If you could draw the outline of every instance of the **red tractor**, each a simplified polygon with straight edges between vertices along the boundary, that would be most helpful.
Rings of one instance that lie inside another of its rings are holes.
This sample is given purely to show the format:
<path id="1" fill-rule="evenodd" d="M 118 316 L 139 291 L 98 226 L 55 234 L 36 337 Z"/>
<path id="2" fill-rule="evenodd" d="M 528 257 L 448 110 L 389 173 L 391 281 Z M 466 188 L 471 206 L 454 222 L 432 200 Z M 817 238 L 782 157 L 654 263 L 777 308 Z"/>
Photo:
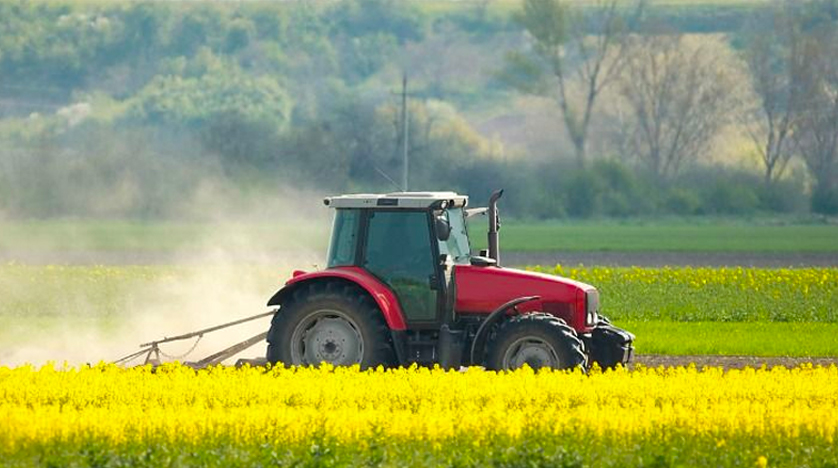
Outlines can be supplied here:
<path id="1" fill-rule="evenodd" d="M 633 335 L 610 324 L 599 312 L 599 296 L 595 287 L 565 278 L 500 267 L 497 202 L 503 191 L 493 193 L 488 208 L 467 209 L 468 197 L 449 192 L 342 195 L 324 199 L 326 206 L 336 209 L 326 270 L 312 272 L 295 271 L 292 278 L 269 301 L 268 306 L 279 306 L 267 335 L 267 361 L 289 365 L 314 365 L 325 362 L 340 366 L 358 364 L 363 368 L 417 364 L 457 368 L 462 365 L 480 365 L 496 370 L 517 368 L 526 364 L 535 369 L 543 367 L 562 369 L 588 366 L 594 362 L 605 368 L 628 363 L 632 353 Z M 488 250 L 472 256 L 465 219 L 481 214 L 488 214 Z"/>

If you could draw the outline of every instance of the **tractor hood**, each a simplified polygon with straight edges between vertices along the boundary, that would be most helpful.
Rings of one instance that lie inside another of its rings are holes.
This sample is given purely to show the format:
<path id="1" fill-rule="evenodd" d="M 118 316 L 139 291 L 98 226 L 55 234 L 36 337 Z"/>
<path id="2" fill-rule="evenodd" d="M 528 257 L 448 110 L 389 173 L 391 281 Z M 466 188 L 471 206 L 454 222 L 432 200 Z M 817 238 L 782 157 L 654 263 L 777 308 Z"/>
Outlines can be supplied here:
<path id="1" fill-rule="evenodd" d="M 501 267 L 489 266 L 456 265 L 455 270 L 456 292 L 456 311 L 461 314 L 487 314 L 499 306 L 513 299 L 524 296 L 539 296 L 540 300 L 525 304 L 520 307 L 523 312 L 536 310 L 550 313 L 564 319 L 567 323 L 578 331 L 589 331 L 596 322 L 599 305 L 598 292 L 594 286 L 558 276 Z"/>

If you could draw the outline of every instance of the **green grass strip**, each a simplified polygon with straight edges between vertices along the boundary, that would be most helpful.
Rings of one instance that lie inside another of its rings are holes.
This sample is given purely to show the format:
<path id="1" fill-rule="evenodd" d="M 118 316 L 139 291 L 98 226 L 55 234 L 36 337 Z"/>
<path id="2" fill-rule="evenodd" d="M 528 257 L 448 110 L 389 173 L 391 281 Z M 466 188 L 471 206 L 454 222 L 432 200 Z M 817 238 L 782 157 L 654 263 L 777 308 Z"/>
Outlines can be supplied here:
<path id="1" fill-rule="evenodd" d="M 838 356 L 838 324 L 810 323 L 731 322 L 695 322 L 689 323 L 665 321 L 634 321 L 627 320 L 616 323 L 636 335 L 635 349 L 637 353 L 646 354 L 689 355 L 742 355 L 757 356 L 826 357 Z"/>
<path id="2" fill-rule="evenodd" d="M 302 220 L 294 222 L 272 222 L 258 223 L 246 222 L 208 223 L 125 220 L 96 220 L 0 221 L 0 252 L 32 251 L 61 253 L 94 251 L 119 252 L 154 252 L 171 253 L 179 251 L 210 250 L 214 248 L 247 249 L 262 252 L 280 250 L 316 249 L 325 253 L 330 227 L 325 215 L 321 221 Z"/>
<path id="3" fill-rule="evenodd" d="M 551 268 L 534 266 L 534 270 L 575 279 L 595 286 L 600 292 L 602 312 L 613 320 L 657 320 L 687 322 L 741 322 L 754 321 L 777 322 L 838 322 L 838 268 L 765 269 L 761 268 L 702 268 L 680 267 L 651 268 L 567 267 L 557 266 Z"/>
<path id="4" fill-rule="evenodd" d="M 391 439 L 379 438 L 345 446 L 315 435 L 304 441 L 292 444 L 277 443 L 269 440 L 259 445 L 239 443 L 233 436 L 222 434 L 201 443 L 192 443 L 158 437 L 143 443 L 114 444 L 94 438 L 37 443 L 18 451 L 0 451 L 0 467 L 59 466 L 88 467 L 158 467 L 165 466 L 192 467 L 267 466 L 334 467 L 369 466 L 394 467 L 549 467 L 578 468 L 595 466 L 608 468 L 713 466 L 720 467 L 808 466 L 829 467 L 838 465 L 838 452 L 830 439 L 804 429 L 797 435 L 776 434 L 761 436 L 721 431 L 698 435 L 683 431 L 626 438 L 608 434 L 550 434 L 527 431 L 519 437 L 497 437 L 487 445 L 475 445 L 470 437 L 460 437 L 436 443 L 406 438 Z"/>

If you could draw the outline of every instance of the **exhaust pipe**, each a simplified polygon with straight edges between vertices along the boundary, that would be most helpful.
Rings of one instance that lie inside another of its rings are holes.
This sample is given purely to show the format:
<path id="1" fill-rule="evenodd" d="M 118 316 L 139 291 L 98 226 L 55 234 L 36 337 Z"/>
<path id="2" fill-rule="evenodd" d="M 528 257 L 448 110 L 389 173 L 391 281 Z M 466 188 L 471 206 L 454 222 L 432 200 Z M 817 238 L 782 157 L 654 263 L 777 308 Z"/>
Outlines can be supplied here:
<path id="1" fill-rule="evenodd" d="M 499 224 L 499 220 L 497 208 L 497 202 L 503 194 L 503 189 L 493 192 L 489 200 L 488 213 L 489 220 L 488 241 L 489 257 L 496 261 L 496 265 L 500 266 L 499 251 L 499 240 L 498 236 Z"/>

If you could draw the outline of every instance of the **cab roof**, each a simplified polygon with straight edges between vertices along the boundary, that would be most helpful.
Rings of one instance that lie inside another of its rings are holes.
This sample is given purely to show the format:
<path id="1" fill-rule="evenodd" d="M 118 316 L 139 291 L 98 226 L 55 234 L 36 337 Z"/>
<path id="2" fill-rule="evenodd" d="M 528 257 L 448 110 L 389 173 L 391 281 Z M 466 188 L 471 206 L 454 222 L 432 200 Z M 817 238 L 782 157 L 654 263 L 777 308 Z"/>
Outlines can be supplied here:
<path id="1" fill-rule="evenodd" d="M 324 198 L 324 204 L 333 208 L 414 208 L 427 208 L 440 201 L 447 201 L 450 206 L 463 207 L 467 205 L 468 197 L 451 192 L 394 192 L 383 194 L 349 194 Z"/>

